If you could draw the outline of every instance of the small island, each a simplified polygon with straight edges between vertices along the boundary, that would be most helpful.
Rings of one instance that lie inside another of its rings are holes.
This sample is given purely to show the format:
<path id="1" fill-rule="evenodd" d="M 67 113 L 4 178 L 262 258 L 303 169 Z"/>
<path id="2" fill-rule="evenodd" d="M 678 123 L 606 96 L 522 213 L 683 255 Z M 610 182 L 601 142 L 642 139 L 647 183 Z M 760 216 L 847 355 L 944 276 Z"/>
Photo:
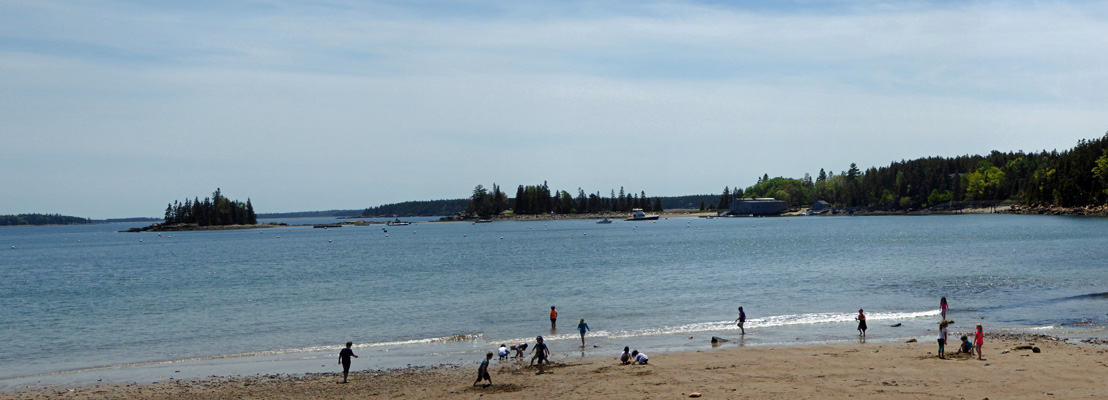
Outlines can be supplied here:
<path id="1" fill-rule="evenodd" d="M 140 228 L 132 228 L 126 232 L 218 230 L 264 228 L 282 226 L 286 225 L 281 223 L 267 224 L 258 224 L 256 215 L 250 198 L 245 203 L 235 200 L 230 200 L 222 195 L 221 189 L 217 188 L 213 195 L 201 201 L 198 197 L 192 200 L 187 199 L 183 202 L 175 201 L 167 206 L 163 222 Z"/>

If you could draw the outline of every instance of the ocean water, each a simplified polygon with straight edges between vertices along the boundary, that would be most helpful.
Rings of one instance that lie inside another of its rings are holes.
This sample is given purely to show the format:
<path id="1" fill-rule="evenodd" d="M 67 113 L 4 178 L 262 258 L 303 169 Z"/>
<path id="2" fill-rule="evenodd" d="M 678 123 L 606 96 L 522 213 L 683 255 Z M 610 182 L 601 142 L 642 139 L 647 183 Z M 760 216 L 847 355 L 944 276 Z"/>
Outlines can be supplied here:
<path id="1" fill-rule="evenodd" d="M 722 346 L 772 346 L 826 343 L 859 343 L 853 315 L 865 308 L 870 327 L 866 344 L 933 338 L 940 296 L 948 297 L 954 332 L 970 332 L 978 322 L 988 331 L 1038 332 L 1074 339 L 1108 338 L 1108 219 L 984 214 L 949 216 L 793 217 L 713 219 L 673 218 L 652 222 L 617 222 L 606 225 L 589 220 L 474 223 L 418 223 L 403 227 L 283 228 L 211 232 L 119 233 L 131 224 L 1 228 L 0 238 L 0 390 L 51 383 L 124 382 L 234 374 L 335 372 L 338 349 L 347 341 L 356 342 L 354 370 L 451 363 L 473 365 L 494 347 L 546 337 L 557 360 L 598 355 L 615 357 L 625 345 L 650 353 L 712 349 L 712 335 L 732 340 Z M 733 322 L 741 304 L 748 315 L 747 334 L 741 337 Z M 576 326 L 583 317 L 591 329 L 582 348 Z M 558 330 L 551 330 L 547 314 L 553 304 L 560 311 Z"/>

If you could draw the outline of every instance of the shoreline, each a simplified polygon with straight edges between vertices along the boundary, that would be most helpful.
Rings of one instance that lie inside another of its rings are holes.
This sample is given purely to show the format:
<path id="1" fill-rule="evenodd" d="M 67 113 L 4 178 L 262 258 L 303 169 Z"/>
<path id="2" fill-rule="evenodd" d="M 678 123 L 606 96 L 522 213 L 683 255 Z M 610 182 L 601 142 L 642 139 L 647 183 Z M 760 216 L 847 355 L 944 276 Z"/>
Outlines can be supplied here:
<path id="1" fill-rule="evenodd" d="M 357 370 L 357 359 L 348 385 L 339 384 L 342 373 L 314 373 L 237 376 L 217 376 L 185 380 L 170 379 L 151 383 L 130 383 L 35 387 L 0 393 L 0 400 L 49 398 L 111 399 L 116 398 L 155 399 L 280 398 L 302 399 L 377 398 L 457 399 L 482 397 L 513 398 L 542 396 L 546 398 L 570 398 L 687 397 L 695 391 L 707 398 L 735 398 L 751 396 L 759 398 L 881 398 L 898 397 L 981 398 L 1104 397 L 1108 390 L 1097 377 L 1108 371 L 1108 350 L 1035 334 L 986 334 L 984 361 L 950 352 L 946 360 L 937 359 L 935 342 L 761 347 L 722 346 L 708 350 L 651 354 L 648 366 L 622 366 L 612 356 L 558 357 L 544 375 L 535 375 L 536 368 L 512 359 L 491 362 L 493 386 L 471 386 L 479 359 L 467 365 L 441 365 L 384 370 Z"/>

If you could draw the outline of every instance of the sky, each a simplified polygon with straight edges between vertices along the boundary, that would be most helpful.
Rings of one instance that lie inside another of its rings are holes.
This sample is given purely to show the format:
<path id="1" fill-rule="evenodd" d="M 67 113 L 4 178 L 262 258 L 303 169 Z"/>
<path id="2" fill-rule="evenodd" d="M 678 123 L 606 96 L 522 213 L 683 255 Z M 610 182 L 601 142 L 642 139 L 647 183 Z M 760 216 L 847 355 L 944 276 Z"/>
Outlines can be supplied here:
<path id="1" fill-rule="evenodd" d="M 922 157 L 1065 149 L 1108 132 L 1108 3 L 1092 1 L 519 1 L 345 1 L 227 1 L 5 0 L 0 9 L 0 214 L 55 213 L 93 218 L 160 217 L 170 201 L 209 196 L 218 187 L 229 199 L 250 200 L 258 212 L 358 209 L 396 202 L 467 197 L 476 186 L 497 184 L 511 196 L 517 186 L 547 183 L 552 189 L 607 194 L 613 189 L 656 196 L 720 193 L 724 187 L 750 187 L 761 175 L 798 177 L 824 169 L 838 173 L 855 163 L 863 169 Z"/>

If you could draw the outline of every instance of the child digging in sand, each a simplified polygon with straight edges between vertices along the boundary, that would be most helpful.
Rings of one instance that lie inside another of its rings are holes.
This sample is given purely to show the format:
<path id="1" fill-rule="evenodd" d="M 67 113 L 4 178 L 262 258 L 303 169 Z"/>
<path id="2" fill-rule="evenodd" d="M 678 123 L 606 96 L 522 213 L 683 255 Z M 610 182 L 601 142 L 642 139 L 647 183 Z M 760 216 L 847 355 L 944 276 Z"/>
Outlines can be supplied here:
<path id="1" fill-rule="evenodd" d="M 507 360 L 509 354 L 509 350 L 506 345 L 507 344 L 502 344 L 498 350 L 499 361 L 503 361 Z"/>
<path id="2" fill-rule="evenodd" d="M 646 365 L 648 362 L 648 357 L 643 353 L 638 352 L 638 350 L 634 350 L 631 354 L 633 359 L 631 365 L 639 364 L 642 365 Z"/>
<path id="3" fill-rule="evenodd" d="M 623 351 L 619 357 L 620 363 L 624 365 L 630 364 L 632 362 L 632 358 L 629 347 L 627 345 L 623 350 Z"/>
<path id="4" fill-rule="evenodd" d="M 969 341 L 967 336 L 964 335 L 960 338 L 962 342 L 960 346 L 959 353 L 972 354 L 973 350 L 973 345 Z"/>
<path id="5" fill-rule="evenodd" d="M 486 358 L 480 365 L 478 371 L 478 375 L 476 380 L 473 385 L 474 387 L 483 380 L 489 381 L 486 386 L 491 386 L 491 377 L 488 371 L 489 364 L 494 354 L 490 351 L 486 353 Z"/>

